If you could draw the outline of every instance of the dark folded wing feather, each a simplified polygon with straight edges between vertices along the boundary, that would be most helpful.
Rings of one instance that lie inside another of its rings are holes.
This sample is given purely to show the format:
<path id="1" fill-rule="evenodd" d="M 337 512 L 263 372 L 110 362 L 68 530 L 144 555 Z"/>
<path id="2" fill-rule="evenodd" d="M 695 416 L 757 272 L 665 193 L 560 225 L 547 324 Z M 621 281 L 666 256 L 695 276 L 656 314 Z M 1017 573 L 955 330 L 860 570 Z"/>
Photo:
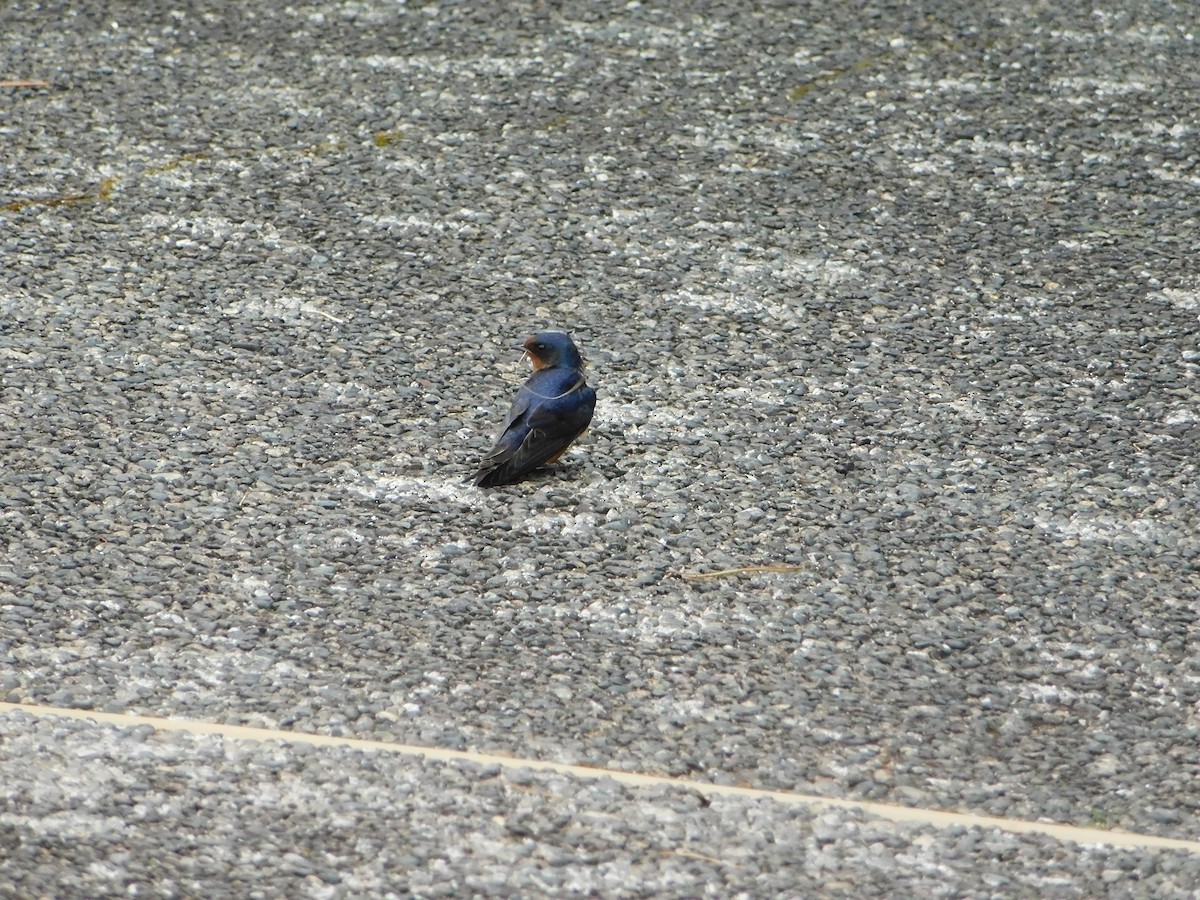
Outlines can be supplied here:
<path id="1" fill-rule="evenodd" d="M 581 376 L 560 395 L 541 396 L 527 385 L 522 388 L 512 406 L 504 429 L 495 445 L 483 459 L 473 479 L 476 485 L 485 487 L 508 483 L 518 480 L 539 466 L 562 453 L 586 428 L 591 419 L 595 400 L 595 392 L 585 384 Z"/>

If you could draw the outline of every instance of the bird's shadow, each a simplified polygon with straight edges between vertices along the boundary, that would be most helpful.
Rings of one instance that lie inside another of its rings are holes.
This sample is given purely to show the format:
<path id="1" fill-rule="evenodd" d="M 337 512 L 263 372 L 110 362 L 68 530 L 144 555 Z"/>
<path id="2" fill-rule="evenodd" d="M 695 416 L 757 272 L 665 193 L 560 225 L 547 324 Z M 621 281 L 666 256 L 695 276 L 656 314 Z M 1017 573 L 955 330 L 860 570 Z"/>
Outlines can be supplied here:
<path id="1" fill-rule="evenodd" d="M 518 481 L 500 485 L 481 487 L 480 490 L 491 490 L 518 487 L 522 485 L 540 485 L 553 481 L 561 481 L 566 485 L 578 483 L 580 475 L 588 471 L 598 472 L 607 480 L 613 480 L 625 474 L 623 470 L 619 470 L 612 467 L 599 467 L 594 464 L 585 464 L 581 463 L 565 465 L 560 463 L 537 468 Z M 471 475 L 464 480 L 471 481 Z"/>

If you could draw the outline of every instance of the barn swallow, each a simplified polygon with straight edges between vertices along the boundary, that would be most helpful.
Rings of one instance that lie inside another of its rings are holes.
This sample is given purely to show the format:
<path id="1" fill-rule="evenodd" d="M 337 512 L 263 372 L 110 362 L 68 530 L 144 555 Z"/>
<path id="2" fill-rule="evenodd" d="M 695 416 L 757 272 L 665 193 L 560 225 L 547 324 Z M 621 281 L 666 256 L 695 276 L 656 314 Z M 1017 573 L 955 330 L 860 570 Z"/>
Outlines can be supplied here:
<path id="1" fill-rule="evenodd" d="M 477 486 L 488 487 L 517 482 L 541 465 L 556 462 L 574 440 L 582 434 L 592 419 L 596 398 L 596 392 L 586 384 L 583 372 L 583 358 L 567 333 L 547 330 L 530 336 L 521 348 L 532 363 L 533 372 L 517 394 L 494 446 L 484 457 L 472 479 Z"/>

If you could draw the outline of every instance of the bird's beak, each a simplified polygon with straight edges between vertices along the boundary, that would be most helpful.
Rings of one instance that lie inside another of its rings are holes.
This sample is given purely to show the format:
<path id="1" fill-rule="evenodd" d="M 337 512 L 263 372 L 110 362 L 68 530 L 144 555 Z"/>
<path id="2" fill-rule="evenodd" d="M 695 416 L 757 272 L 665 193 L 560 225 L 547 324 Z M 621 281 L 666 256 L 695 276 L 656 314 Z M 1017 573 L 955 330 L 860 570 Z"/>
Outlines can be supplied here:
<path id="1" fill-rule="evenodd" d="M 521 351 L 521 359 L 530 358 L 532 368 L 536 371 L 540 366 L 537 357 L 532 353 L 528 347 L 522 346 L 513 347 Z"/>

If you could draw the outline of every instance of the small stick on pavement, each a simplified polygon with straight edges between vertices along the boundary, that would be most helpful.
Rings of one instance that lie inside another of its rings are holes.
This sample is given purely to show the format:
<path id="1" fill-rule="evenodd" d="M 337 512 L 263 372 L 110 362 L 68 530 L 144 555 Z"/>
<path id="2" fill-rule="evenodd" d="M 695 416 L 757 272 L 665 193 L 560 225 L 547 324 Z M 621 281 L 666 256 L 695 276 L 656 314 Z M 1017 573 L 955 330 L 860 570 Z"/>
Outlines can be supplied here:
<path id="1" fill-rule="evenodd" d="M 739 574 L 770 573 L 786 573 L 803 571 L 806 567 L 798 565 L 789 565 L 777 564 L 775 565 L 759 565 L 731 568 L 709 572 L 681 572 L 679 576 L 685 580 L 704 580 Z"/>
<path id="2" fill-rule="evenodd" d="M 700 860 L 717 864 L 730 866 L 737 868 L 736 864 L 710 856 L 683 848 L 677 848 L 671 851 L 674 855 L 686 858 Z"/>

